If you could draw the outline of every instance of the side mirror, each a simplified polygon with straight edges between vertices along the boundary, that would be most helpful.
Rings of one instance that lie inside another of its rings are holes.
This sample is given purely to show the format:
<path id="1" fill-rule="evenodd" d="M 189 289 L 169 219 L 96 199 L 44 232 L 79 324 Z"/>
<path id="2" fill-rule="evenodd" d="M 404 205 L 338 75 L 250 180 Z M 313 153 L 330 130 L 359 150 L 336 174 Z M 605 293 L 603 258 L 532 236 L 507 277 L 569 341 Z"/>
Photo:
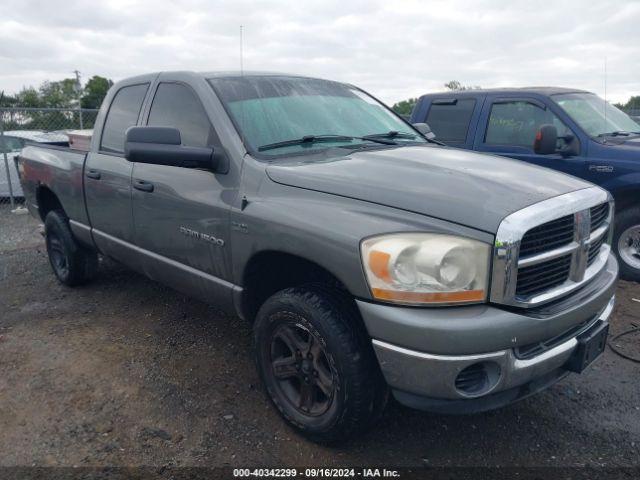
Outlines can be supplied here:
<path id="1" fill-rule="evenodd" d="M 191 147 L 181 145 L 181 135 L 178 129 L 166 127 L 133 126 L 126 131 L 125 144 L 125 158 L 132 162 L 171 166 L 187 168 L 202 168 L 216 170 L 217 165 L 212 147 Z"/>
<path id="2" fill-rule="evenodd" d="M 553 125 L 549 124 L 545 124 L 540 126 L 539 130 L 536 134 L 533 147 L 535 153 L 538 154 L 544 155 L 556 153 L 558 136 L 557 128 Z"/>
<path id="3" fill-rule="evenodd" d="M 413 123 L 412 126 L 421 134 L 426 138 L 430 140 L 432 140 L 436 138 L 436 136 L 432 131 L 429 125 L 428 124 L 423 122 L 424 123 Z"/>

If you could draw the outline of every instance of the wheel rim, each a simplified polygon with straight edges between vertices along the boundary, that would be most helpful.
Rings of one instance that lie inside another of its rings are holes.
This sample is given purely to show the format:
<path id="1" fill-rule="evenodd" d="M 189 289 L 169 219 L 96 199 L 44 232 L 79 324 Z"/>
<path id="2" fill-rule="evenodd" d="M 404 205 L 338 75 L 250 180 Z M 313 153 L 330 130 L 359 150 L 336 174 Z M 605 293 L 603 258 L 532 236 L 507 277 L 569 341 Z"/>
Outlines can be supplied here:
<path id="1" fill-rule="evenodd" d="M 634 225 L 625 230 L 620 236 L 618 242 L 618 251 L 621 258 L 625 263 L 636 269 L 640 269 L 640 225 Z"/>
<path id="2" fill-rule="evenodd" d="M 54 270 L 59 277 L 66 277 L 68 270 L 68 263 L 62 242 L 57 235 L 49 233 L 47 236 L 48 251 L 50 260 Z"/>
<path id="3" fill-rule="evenodd" d="M 325 349 L 319 339 L 300 323 L 287 323 L 280 326 L 275 330 L 271 340 L 270 357 L 271 371 L 282 394 L 291 405 L 302 414 L 309 416 L 320 416 L 330 408 L 334 398 L 335 386 L 334 376 Z"/>

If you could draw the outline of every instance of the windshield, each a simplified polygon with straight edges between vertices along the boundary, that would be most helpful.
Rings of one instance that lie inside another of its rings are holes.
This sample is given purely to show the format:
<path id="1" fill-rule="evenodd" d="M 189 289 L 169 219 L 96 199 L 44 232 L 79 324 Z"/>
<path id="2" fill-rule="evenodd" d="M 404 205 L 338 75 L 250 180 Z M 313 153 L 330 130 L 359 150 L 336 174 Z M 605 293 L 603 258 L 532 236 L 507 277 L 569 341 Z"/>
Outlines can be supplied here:
<path id="1" fill-rule="evenodd" d="M 585 93 L 574 93 L 570 94 L 562 94 L 553 96 L 554 101 L 588 134 L 593 137 L 603 136 L 614 133 L 622 132 L 627 133 L 640 132 L 640 125 L 619 109 L 606 102 L 595 94 Z"/>
<path id="2" fill-rule="evenodd" d="M 209 80 L 250 150 L 268 156 L 305 153 L 338 146 L 387 145 L 427 142 L 414 130 L 370 96 L 355 88 L 344 84 L 324 80 L 279 76 L 218 77 Z M 363 138 L 372 135 L 372 139 Z"/>

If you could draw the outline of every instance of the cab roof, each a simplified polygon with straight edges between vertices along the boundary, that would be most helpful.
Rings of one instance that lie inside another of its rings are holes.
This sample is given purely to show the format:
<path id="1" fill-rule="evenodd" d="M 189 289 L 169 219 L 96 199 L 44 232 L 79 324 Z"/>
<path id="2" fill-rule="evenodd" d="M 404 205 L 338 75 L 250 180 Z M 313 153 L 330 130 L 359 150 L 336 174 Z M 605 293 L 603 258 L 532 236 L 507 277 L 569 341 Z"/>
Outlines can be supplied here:
<path id="1" fill-rule="evenodd" d="M 534 86 L 532 87 L 496 88 L 488 88 L 465 90 L 447 91 L 443 91 L 432 93 L 428 93 L 422 96 L 425 97 L 450 95 L 461 96 L 475 96 L 479 94 L 511 94 L 515 93 L 530 94 L 536 94 L 544 96 L 549 96 L 557 94 L 578 93 L 592 93 L 585 90 L 572 88 L 548 86 Z"/>

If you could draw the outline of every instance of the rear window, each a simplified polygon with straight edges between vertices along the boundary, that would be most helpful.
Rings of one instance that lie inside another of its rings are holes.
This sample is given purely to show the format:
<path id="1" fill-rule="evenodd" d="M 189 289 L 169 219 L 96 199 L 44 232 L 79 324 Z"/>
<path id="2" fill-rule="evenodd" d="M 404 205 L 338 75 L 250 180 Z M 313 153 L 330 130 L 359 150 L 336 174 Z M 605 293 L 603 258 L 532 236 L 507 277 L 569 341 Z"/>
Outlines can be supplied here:
<path id="1" fill-rule="evenodd" d="M 105 122 L 101 142 L 101 150 L 118 153 L 124 153 L 124 142 L 126 129 L 136 124 L 149 84 L 141 84 L 121 88 L 116 94 L 111 104 Z"/>
<path id="2" fill-rule="evenodd" d="M 435 98 L 428 113 L 426 120 L 438 140 L 450 143 L 465 143 L 469 125 L 476 103 L 476 99 L 459 99 L 442 101 Z"/>

